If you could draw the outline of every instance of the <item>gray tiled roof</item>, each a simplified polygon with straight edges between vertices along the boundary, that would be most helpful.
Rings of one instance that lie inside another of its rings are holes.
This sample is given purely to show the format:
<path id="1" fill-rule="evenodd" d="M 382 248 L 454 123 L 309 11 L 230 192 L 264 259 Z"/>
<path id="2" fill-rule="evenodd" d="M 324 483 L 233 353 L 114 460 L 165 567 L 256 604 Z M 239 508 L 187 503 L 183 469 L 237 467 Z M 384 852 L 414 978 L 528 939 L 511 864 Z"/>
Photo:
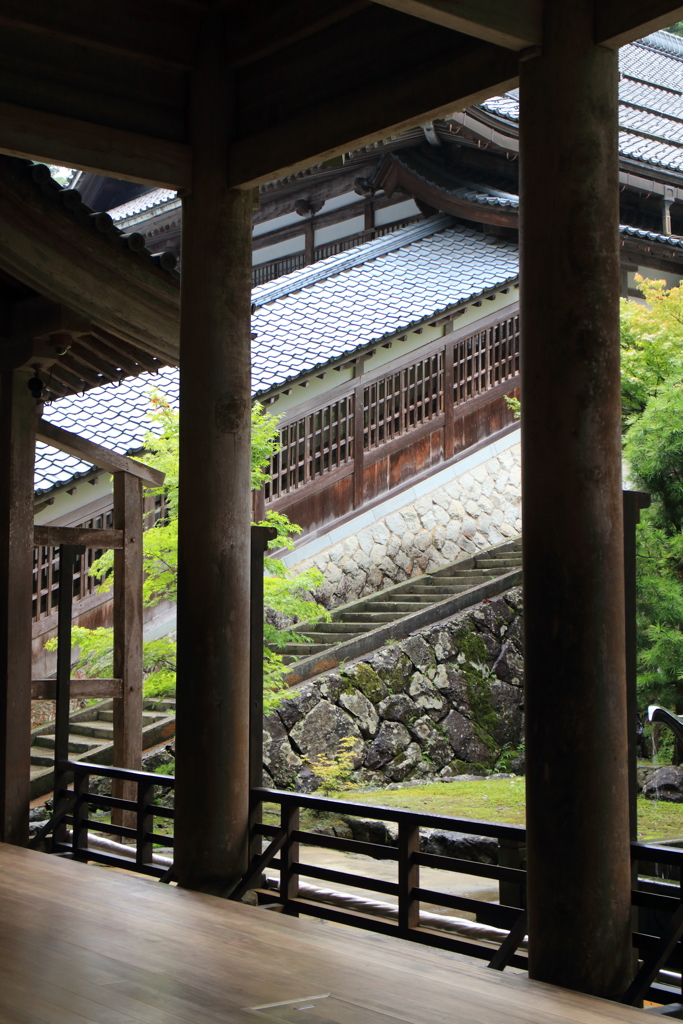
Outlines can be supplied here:
<path id="1" fill-rule="evenodd" d="M 114 208 L 107 211 L 115 222 L 146 211 L 154 207 L 176 198 L 177 194 L 175 191 L 162 188 L 157 188 Z"/>
<path id="2" fill-rule="evenodd" d="M 666 32 L 657 32 L 639 41 L 622 47 L 619 52 L 620 81 L 619 88 L 619 146 L 622 156 L 674 170 L 683 170 L 683 39 Z M 504 95 L 486 100 L 481 107 L 516 124 L 519 116 L 519 97 L 516 89 Z"/>
<path id="3" fill-rule="evenodd" d="M 256 396 L 329 362 L 416 325 L 478 295 L 515 280 L 518 270 L 517 245 L 455 225 L 450 217 L 441 215 L 322 261 L 254 289 L 252 327 L 257 336 L 252 345 L 252 388 Z M 121 453 L 139 449 L 148 426 L 145 414 L 149 407 L 149 392 L 155 387 L 175 404 L 178 393 L 178 369 L 167 368 L 58 400 L 46 408 L 45 419 Z M 35 487 L 39 493 L 68 482 L 76 474 L 88 471 L 89 466 L 43 445 L 37 445 Z"/>

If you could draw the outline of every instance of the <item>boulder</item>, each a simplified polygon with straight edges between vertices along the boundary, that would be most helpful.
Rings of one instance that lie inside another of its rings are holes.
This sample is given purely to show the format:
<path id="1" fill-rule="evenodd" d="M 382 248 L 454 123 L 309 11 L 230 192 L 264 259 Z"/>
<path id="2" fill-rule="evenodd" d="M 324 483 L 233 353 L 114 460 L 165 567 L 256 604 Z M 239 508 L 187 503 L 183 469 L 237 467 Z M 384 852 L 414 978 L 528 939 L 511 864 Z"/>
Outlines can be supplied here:
<path id="1" fill-rule="evenodd" d="M 418 718 L 420 717 L 420 712 L 413 701 L 405 694 L 392 694 L 385 698 L 378 706 L 378 712 L 382 719 L 389 721 L 401 722 L 403 724 L 408 726 Z"/>
<path id="2" fill-rule="evenodd" d="M 494 732 L 493 737 L 498 745 L 502 747 L 508 744 L 515 748 L 521 743 L 523 735 L 523 697 L 518 688 L 507 683 L 498 681 L 491 681 L 489 688 L 491 702 L 498 718 L 498 723 Z"/>
<path id="3" fill-rule="evenodd" d="M 423 670 L 433 667 L 435 663 L 435 657 L 433 652 L 423 637 L 419 634 L 415 634 L 403 642 L 400 646 L 403 651 L 412 662 L 416 669 Z"/>
<path id="4" fill-rule="evenodd" d="M 391 761 L 384 768 L 384 774 L 390 778 L 393 782 L 402 782 L 415 768 L 422 759 L 422 752 L 418 743 L 412 742 L 404 751 Z"/>
<path id="5" fill-rule="evenodd" d="M 435 684 L 420 672 L 415 672 L 411 678 L 408 688 L 408 694 L 422 714 L 426 713 L 436 720 L 442 718 L 447 710 L 445 703 Z"/>
<path id="6" fill-rule="evenodd" d="M 314 686 L 307 686 L 298 689 L 279 703 L 277 710 L 278 714 L 284 726 L 288 731 L 309 713 L 321 699 L 319 691 Z"/>
<path id="7" fill-rule="evenodd" d="M 342 677 L 339 673 L 329 673 L 321 678 L 319 689 L 322 697 L 336 704 L 341 693 L 348 684 L 347 680 Z"/>
<path id="8" fill-rule="evenodd" d="M 494 838 L 433 829 L 422 829 L 420 846 L 421 852 L 454 857 L 485 864 L 498 864 L 498 841 Z"/>
<path id="9" fill-rule="evenodd" d="M 365 758 L 365 766 L 371 770 L 379 770 L 408 748 L 411 742 L 411 736 L 405 726 L 398 722 L 385 722 L 381 725 L 377 736 L 368 747 Z"/>
<path id="10" fill-rule="evenodd" d="M 501 649 L 501 652 L 494 666 L 494 673 L 502 681 L 518 686 L 523 685 L 524 671 L 524 664 L 523 657 L 511 641 L 506 641 Z"/>
<path id="11" fill-rule="evenodd" d="M 358 690 L 354 689 L 350 693 L 345 691 L 340 694 L 339 703 L 356 719 L 362 735 L 365 739 L 371 739 L 375 737 L 379 728 L 379 716 L 375 708 L 368 698 Z"/>
<path id="12" fill-rule="evenodd" d="M 362 759 L 362 738 L 361 733 L 355 721 L 347 712 L 325 700 L 320 700 L 306 716 L 297 722 L 290 732 L 290 738 L 297 749 L 304 757 L 313 758 L 322 755 L 333 757 L 338 753 L 341 740 L 348 736 L 358 740 L 354 767 L 360 766 Z"/>
<path id="13" fill-rule="evenodd" d="M 453 750 L 456 758 L 471 763 L 483 763 L 489 760 L 491 756 L 491 751 L 488 745 L 479 738 L 472 722 L 457 711 L 452 710 L 440 725 Z"/>
<path id="14" fill-rule="evenodd" d="M 645 798 L 670 802 L 683 803 L 683 769 L 672 766 L 665 766 L 654 772 L 643 786 L 642 794 Z"/>

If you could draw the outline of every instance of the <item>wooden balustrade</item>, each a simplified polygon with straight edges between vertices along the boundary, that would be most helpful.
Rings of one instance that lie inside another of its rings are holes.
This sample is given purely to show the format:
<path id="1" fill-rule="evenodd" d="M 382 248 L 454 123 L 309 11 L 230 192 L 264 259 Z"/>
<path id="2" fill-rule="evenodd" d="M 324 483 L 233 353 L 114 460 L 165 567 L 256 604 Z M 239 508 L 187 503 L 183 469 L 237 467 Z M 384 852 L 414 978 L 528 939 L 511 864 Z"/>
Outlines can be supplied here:
<path id="1" fill-rule="evenodd" d="M 394 362 L 385 370 L 350 382 L 345 390 L 336 387 L 333 398 L 300 415 L 284 419 L 280 427 L 281 449 L 272 459 L 263 494 L 264 506 L 287 512 L 305 530 L 316 528 L 325 520 L 338 519 L 407 480 L 444 462 L 512 422 L 513 414 L 505 405 L 504 397 L 517 391 L 520 368 L 520 342 L 519 315 L 515 312 L 502 318 L 488 317 L 479 329 L 446 334 L 442 340 L 432 343 L 424 354 L 411 353 L 402 365 Z"/>

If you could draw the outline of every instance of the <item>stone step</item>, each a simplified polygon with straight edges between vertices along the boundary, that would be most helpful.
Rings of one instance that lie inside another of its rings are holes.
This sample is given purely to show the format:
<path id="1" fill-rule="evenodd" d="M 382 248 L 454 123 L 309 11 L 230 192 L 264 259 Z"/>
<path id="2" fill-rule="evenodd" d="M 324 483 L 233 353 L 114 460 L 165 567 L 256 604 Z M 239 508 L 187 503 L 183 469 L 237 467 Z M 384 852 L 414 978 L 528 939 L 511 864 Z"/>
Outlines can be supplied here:
<path id="1" fill-rule="evenodd" d="M 91 749 L 98 744 L 81 736 L 75 736 L 70 732 L 68 748 L 70 752 L 77 753 L 82 753 Z M 43 747 L 50 750 L 54 750 L 55 746 L 55 738 L 54 734 L 43 734 L 34 737 L 34 743 L 36 746 Z"/>
<path id="2" fill-rule="evenodd" d="M 30 760 L 32 766 L 52 766 L 54 762 L 54 754 L 46 747 L 32 746 L 30 750 Z"/>
<path id="3" fill-rule="evenodd" d="M 345 612 L 340 616 L 340 620 L 352 624 L 356 624 L 359 629 L 364 625 L 369 629 L 373 628 L 380 623 L 394 621 L 396 616 L 390 612 L 380 612 L 369 610 L 366 612 Z"/>
<path id="4" fill-rule="evenodd" d="M 521 568 L 521 558 L 519 561 L 507 560 L 499 560 L 488 559 L 483 563 L 483 567 L 489 568 L 497 570 L 493 575 L 501 575 L 507 572 L 510 572 L 517 568 Z"/>
<path id="5" fill-rule="evenodd" d="M 362 635 L 363 631 L 356 628 L 351 632 L 347 632 L 340 634 L 326 633 L 308 630 L 306 636 L 310 638 L 312 644 L 326 646 L 334 645 L 340 642 L 344 642 L 355 639 L 357 636 Z"/>
<path id="6" fill-rule="evenodd" d="M 312 635 L 312 631 L 318 634 L 322 634 L 326 633 L 333 634 L 337 633 L 344 634 L 353 633 L 359 631 L 355 625 L 351 623 L 343 621 L 334 621 L 330 622 L 318 622 L 312 627 L 304 627 L 306 626 L 297 627 L 296 632 L 301 632 L 308 636 Z"/>
<path id="7" fill-rule="evenodd" d="M 105 742 L 113 737 L 113 724 L 109 722 L 94 721 L 86 722 L 72 722 L 70 726 L 70 733 L 82 736 L 93 737 L 100 743 Z"/>
<path id="8" fill-rule="evenodd" d="M 143 727 L 156 721 L 167 717 L 167 712 L 163 711 L 143 711 L 142 715 L 143 721 Z M 112 709 L 111 710 L 98 711 L 97 720 L 104 723 L 113 723 L 114 714 Z"/>
<path id="9" fill-rule="evenodd" d="M 391 602 L 387 601 L 383 606 L 386 612 L 390 612 L 394 613 L 394 619 L 410 613 L 420 611 L 434 603 L 429 601 L 397 602 Z"/>
<path id="10" fill-rule="evenodd" d="M 309 655 L 319 654 L 334 644 L 308 644 L 288 643 L 284 649 L 284 653 L 288 655 L 294 655 L 298 658 Z"/>
<path id="11" fill-rule="evenodd" d="M 400 605 L 404 603 L 409 604 L 421 603 L 424 604 L 429 604 L 433 603 L 433 599 L 428 596 L 418 596 L 407 591 L 405 592 L 393 593 L 389 592 L 386 596 L 378 596 L 373 599 L 373 606 L 377 607 L 381 605 L 382 607 L 388 602 L 394 604 Z"/>
<path id="12" fill-rule="evenodd" d="M 458 594 L 471 588 L 469 583 L 462 583 L 445 586 L 428 585 L 416 586 L 410 590 L 410 596 L 428 596 L 433 595 L 435 600 L 448 596 L 450 594 Z"/>

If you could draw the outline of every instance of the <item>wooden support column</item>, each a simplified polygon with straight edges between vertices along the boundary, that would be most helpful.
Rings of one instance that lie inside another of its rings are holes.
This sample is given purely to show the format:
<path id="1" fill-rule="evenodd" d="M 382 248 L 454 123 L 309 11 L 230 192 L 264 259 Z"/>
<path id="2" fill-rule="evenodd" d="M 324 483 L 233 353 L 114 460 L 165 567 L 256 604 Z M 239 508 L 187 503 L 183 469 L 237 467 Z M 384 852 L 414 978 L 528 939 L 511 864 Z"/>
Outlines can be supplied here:
<path id="1" fill-rule="evenodd" d="M 0 552 L 0 842 L 24 846 L 29 842 L 29 788 L 31 773 L 31 575 L 33 567 L 33 475 L 36 441 L 36 402 L 28 388 L 31 372 L 6 369 L 0 375 Z"/>
<path id="2" fill-rule="evenodd" d="M 0 374 L 0 557 L 0 841 L 20 845 L 28 843 L 28 825 L 30 769 L 31 679 L 31 579 L 33 560 L 33 482 L 35 439 L 36 405 L 26 384 L 32 373 L 8 369 Z"/>
<path id="3" fill-rule="evenodd" d="M 530 974 L 532 978 L 612 998 L 626 989 L 631 971 L 629 825 L 626 716 L 618 298 L 620 287 L 618 236 L 617 53 L 593 43 L 594 6 L 593 0 L 546 0 L 543 53 L 520 64 L 522 326 L 524 333 L 522 408 L 525 615 L 528 884 Z"/>
<path id="4" fill-rule="evenodd" d="M 190 124 L 194 171 L 192 192 L 183 198 L 183 271 L 181 285 L 178 639 L 176 770 L 175 867 L 181 886 L 227 896 L 247 868 L 249 800 L 250 473 L 250 410 L 251 194 L 227 188 L 235 87 L 225 54 L 229 15 L 216 11 L 205 16 L 191 89 Z"/>
<path id="5" fill-rule="evenodd" d="M 115 766 L 135 770 L 141 770 L 142 736 L 142 655 L 143 631 L 142 587 L 143 581 L 142 538 L 143 528 L 143 503 L 141 479 L 125 472 L 113 473 L 114 496 L 113 527 L 123 533 L 123 547 L 114 551 L 114 677 L 122 679 L 122 696 L 113 699 L 113 762 Z M 136 783 L 112 780 L 112 795 L 123 799 L 136 800 L 137 794 Z M 137 825 L 136 812 L 113 809 L 111 822 L 133 828 Z"/>

